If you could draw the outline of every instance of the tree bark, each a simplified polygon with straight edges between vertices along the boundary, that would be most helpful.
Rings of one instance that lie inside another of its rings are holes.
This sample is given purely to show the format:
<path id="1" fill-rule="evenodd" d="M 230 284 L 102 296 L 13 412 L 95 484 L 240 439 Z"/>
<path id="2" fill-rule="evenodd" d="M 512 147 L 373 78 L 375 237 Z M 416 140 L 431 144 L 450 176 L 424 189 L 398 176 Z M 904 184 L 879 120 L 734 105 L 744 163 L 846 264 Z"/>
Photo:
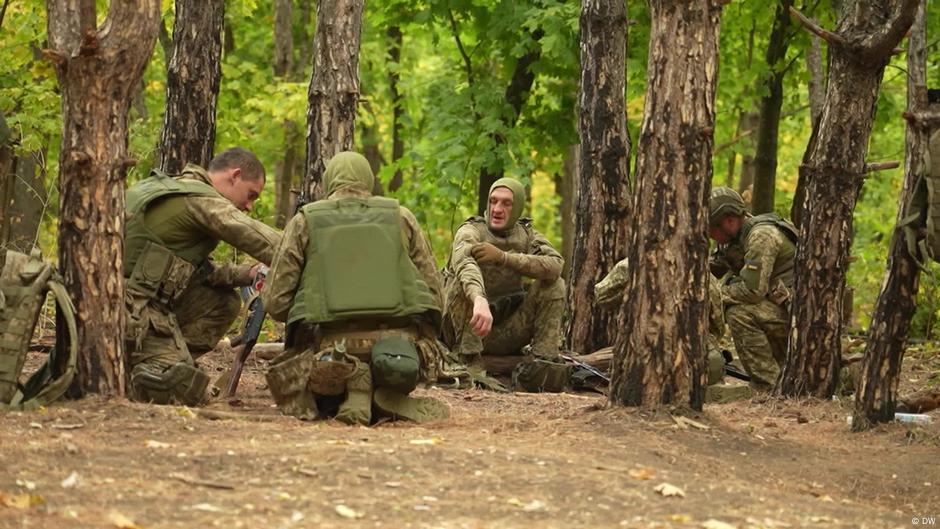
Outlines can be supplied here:
<path id="1" fill-rule="evenodd" d="M 777 162 L 777 151 L 779 124 L 783 99 L 783 83 L 785 72 L 783 65 L 789 45 L 790 9 L 793 0 L 780 0 L 777 4 L 775 17 L 766 54 L 766 60 L 769 70 L 763 84 L 766 91 L 759 104 L 759 115 L 754 162 L 754 190 L 751 202 L 751 211 L 756 214 L 774 211 L 775 181 Z"/>
<path id="2" fill-rule="evenodd" d="M 363 4 L 364 0 L 323 0 L 317 4 L 317 22 L 314 40 L 314 67 L 308 93 L 306 172 L 304 187 L 305 196 L 311 200 L 322 198 L 323 189 L 322 178 L 326 163 L 336 153 L 350 149 L 354 141 L 355 121 L 360 90 L 358 70 Z"/>
<path id="3" fill-rule="evenodd" d="M 399 89 L 401 51 L 403 42 L 403 37 L 400 27 L 396 25 L 388 28 L 387 35 L 391 41 L 388 52 L 389 74 L 389 83 L 393 108 L 393 128 L 392 163 L 395 163 L 404 156 L 403 125 L 403 118 L 404 112 L 403 99 Z M 396 169 L 395 173 L 389 183 L 389 191 L 394 192 L 403 185 L 403 175 L 401 169 Z"/>
<path id="4" fill-rule="evenodd" d="M 638 146 L 635 200 L 628 256 L 631 264 L 629 286 L 618 323 L 623 332 L 616 338 L 610 404 L 653 407 L 669 404 L 687 405 L 701 410 L 704 398 L 707 259 L 707 206 L 711 184 L 720 9 L 721 0 L 697 0 L 681 3 L 664 0 L 650 0 L 651 29 L 646 101 Z"/>
<path id="5" fill-rule="evenodd" d="M 840 365 L 843 296 L 854 209 L 866 170 L 866 155 L 881 81 L 885 67 L 893 50 L 912 23 L 919 0 L 869 0 L 846 4 L 840 14 L 835 36 L 829 35 L 830 68 L 826 98 L 818 126 L 813 133 L 800 169 L 800 176 L 807 186 L 800 226 L 800 240 L 795 263 L 795 286 L 788 356 L 776 391 L 788 396 L 810 395 L 828 399 L 835 390 Z"/>
<path id="6" fill-rule="evenodd" d="M 625 104 L 626 8 L 623 0 L 583 0 L 581 11 L 581 79 L 579 103 L 579 133 L 580 137 L 579 190 L 577 201 L 576 235 L 573 249 L 570 280 L 567 292 L 570 317 L 566 329 L 566 338 L 570 348 L 581 353 L 587 353 L 612 344 L 616 335 L 616 313 L 595 303 L 593 286 L 625 256 L 630 208 L 629 158 L 631 145 L 627 131 Z"/>
<path id="7" fill-rule="evenodd" d="M 119 396 L 125 394 L 123 243 L 124 213 L 124 188 L 127 169 L 136 162 L 128 158 L 128 113 L 134 92 L 152 53 L 157 36 L 161 5 L 159 0 L 119 1 L 111 2 L 107 17 L 100 28 L 94 29 L 94 16 L 89 28 L 86 12 L 80 17 L 79 3 L 73 0 L 47 0 L 49 49 L 46 54 L 55 64 L 62 96 L 63 126 L 59 160 L 59 267 L 76 310 L 79 352 L 77 376 L 73 394 L 90 391 Z"/>
<path id="8" fill-rule="evenodd" d="M 224 15 L 224 0 L 175 0 L 176 11 L 173 34 L 173 50 L 167 61 L 167 77 L 166 108 L 158 158 L 156 165 L 169 174 L 179 174 L 187 163 L 194 163 L 205 167 L 213 157 L 215 137 L 216 108 L 221 76 L 222 30 Z"/>
<path id="9" fill-rule="evenodd" d="M 905 177 L 888 258 L 886 276 L 873 313 L 865 354 L 860 371 L 861 379 L 856 392 L 855 409 L 852 427 L 854 431 L 866 430 L 874 423 L 893 420 L 896 406 L 899 377 L 911 320 L 915 312 L 920 270 L 916 261 L 907 248 L 902 220 L 912 212 L 906 210 L 918 180 L 924 176 L 925 152 L 930 131 L 919 121 L 910 121 L 907 126 L 905 168 Z M 925 6 L 922 1 L 909 39 L 908 54 L 908 112 L 915 114 L 927 109 L 926 78 Z"/>

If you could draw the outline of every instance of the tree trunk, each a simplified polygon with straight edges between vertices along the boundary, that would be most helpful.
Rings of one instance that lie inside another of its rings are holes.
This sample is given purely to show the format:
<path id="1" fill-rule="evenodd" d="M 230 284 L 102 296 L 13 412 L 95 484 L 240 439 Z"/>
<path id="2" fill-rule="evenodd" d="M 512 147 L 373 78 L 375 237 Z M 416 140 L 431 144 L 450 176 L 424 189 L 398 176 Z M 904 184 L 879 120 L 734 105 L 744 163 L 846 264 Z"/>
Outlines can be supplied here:
<path id="1" fill-rule="evenodd" d="M 751 211 L 756 214 L 774 211 L 775 179 L 777 164 L 777 148 L 779 124 L 783 99 L 783 83 L 785 72 L 783 65 L 789 45 L 788 33 L 790 25 L 789 9 L 793 0 L 780 0 L 777 4 L 775 18 L 766 55 L 766 60 L 769 71 L 764 81 L 766 92 L 760 102 L 755 155 L 754 190 L 751 202 Z"/>
<path id="2" fill-rule="evenodd" d="M 915 312 L 919 278 L 918 264 L 908 251 L 902 220 L 911 213 L 906 210 L 918 179 L 924 176 L 924 161 L 929 132 L 922 122 L 908 122 L 906 140 L 905 177 L 889 253 L 886 277 L 876 304 L 870 327 L 866 351 L 861 368 L 861 381 L 857 386 L 854 416 L 852 426 L 854 431 L 865 431 L 873 423 L 894 420 L 900 371 L 911 320 Z M 909 39 L 908 54 L 908 112 L 915 114 L 927 109 L 926 88 L 925 8 L 922 2 Z"/>
<path id="3" fill-rule="evenodd" d="M 47 0 L 49 49 L 46 54 L 55 64 L 62 96 L 63 126 L 59 160 L 59 268 L 76 309 L 79 356 L 75 393 L 90 391 L 119 396 L 125 394 L 123 243 L 124 215 L 124 191 L 126 172 L 135 162 L 128 158 L 128 112 L 136 87 L 151 56 L 158 32 L 161 4 L 159 0 L 113 1 L 103 25 L 97 29 L 93 2 L 89 4 L 63 0 Z"/>
<path id="4" fill-rule="evenodd" d="M 574 245 L 575 227 L 574 203 L 578 193 L 579 155 L 580 145 L 571 145 L 566 150 L 566 154 L 563 165 L 563 172 L 555 177 L 555 184 L 556 194 L 560 196 L 560 205 L 562 248 L 562 254 L 564 261 L 562 276 L 569 285 L 571 281 L 571 265 Z"/>
<path id="5" fill-rule="evenodd" d="M 9 213 L 7 217 L 9 224 L 7 246 L 14 250 L 28 254 L 35 245 L 37 233 L 46 209 L 47 194 L 45 184 L 45 169 L 40 160 L 44 160 L 46 154 L 42 151 L 27 153 L 15 160 L 15 180 L 12 185 L 12 200 L 9 205 Z"/>
<path id="6" fill-rule="evenodd" d="M 400 27 L 396 25 L 388 28 L 387 34 L 391 42 L 389 46 L 388 54 L 389 70 L 388 76 L 393 108 L 393 122 L 392 133 L 393 139 L 391 163 L 396 163 L 404 154 L 404 143 L 402 135 L 403 129 L 403 116 L 404 112 L 403 99 L 399 90 L 401 49 L 403 42 L 403 37 Z M 394 175 L 389 183 L 389 191 L 394 192 L 403 185 L 403 175 L 401 169 L 397 168 Z"/>
<path id="7" fill-rule="evenodd" d="M 616 338 L 610 402 L 616 405 L 651 406 L 678 404 L 701 410 L 704 398 L 706 315 L 707 202 L 710 194 L 721 0 L 697 0 L 681 3 L 664 0 L 650 0 L 651 29 L 646 102 L 639 141 L 632 232 L 628 252 L 631 265 L 627 299 L 617 324 L 623 331 Z"/>
<path id="8" fill-rule="evenodd" d="M 505 101 L 512 109 L 508 116 L 504 114 L 503 123 L 507 129 L 513 128 L 521 114 L 522 108 L 529 95 L 536 75 L 530 68 L 540 57 L 541 48 L 535 46 L 517 60 L 510 83 L 507 87 L 505 93 Z M 504 170 L 501 166 L 497 169 L 481 168 L 478 183 L 478 215 L 484 216 L 488 206 L 489 192 L 490 186 L 504 174 Z M 493 137 L 493 150 L 499 150 L 505 143 L 505 137 L 498 134 Z M 539 28 L 530 35 L 535 42 L 540 40 L 544 32 Z"/>
<path id="9" fill-rule="evenodd" d="M 362 17 L 364 0 L 322 0 L 317 7 L 317 22 L 314 41 L 314 68 L 308 92 L 307 137 L 304 190 L 306 198 L 313 200 L 321 198 L 323 193 L 322 179 L 326 163 L 336 153 L 351 149 L 354 141 L 355 121 L 360 90 L 358 70 Z"/>
<path id="10" fill-rule="evenodd" d="M 175 0 L 176 11 L 173 34 L 173 51 L 167 61 L 167 84 L 166 109 L 158 159 L 156 165 L 169 174 L 178 174 L 188 162 L 206 167 L 213 156 L 215 137 L 216 108 L 221 76 L 222 30 L 224 15 L 224 0 Z"/>
<path id="11" fill-rule="evenodd" d="M 625 255 L 628 233 L 630 188 L 629 173 L 630 140 L 627 131 L 625 108 L 626 7 L 622 0 L 583 0 L 581 11 L 581 77 L 579 109 L 580 154 L 576 228 L 569 285 L 567 289 L 569 314 L 566 337 L 570 348 L 581 353 L 587 353 L 612 344 L 616 336 L 615 311 L 599 306 L 594 300 L 594 285 Z"/>
<path id="12" fill-rule="evenodd" d="M 275 225 L 281 229 L 285 226 L 292 213 L 291 201 L 291 190 L 295 165 L 296 153 L 295 143 L 298 135 L 297 126 L 292 120 L 285 120 L 283 124 L 283 134 L 285 148 L 283 158 L 275 164 Z M 293 6 L 293 0 L 276 0 L 275 6 L 274 29 L 275 41 L 274 64 L 274 73 L 276 78 L 287 80 L 293 72 L 293 36 L 292 32 Z"/>
<path id="13" fill-rule="evenodd" d="M 868 0 L 847 5 L 840 13 L 836 36 L 829 36 L 830 65 L 828 87 L 821 117 L 808 146 L 799 172 L 806 185 L 806 197 L 803 204 L 799 246 L 795 262 L 795 290 L 788 355 L 777 390 L 782 396 L 810 395 L 828 399 L 835 390 L 840 365 L 843 296 L 848 253 L 850 248 L 853 214 L 861 184 L 866 172 L 866 155 L 881 80 L 890 55 L 911 24 L 919 0 Z"/>

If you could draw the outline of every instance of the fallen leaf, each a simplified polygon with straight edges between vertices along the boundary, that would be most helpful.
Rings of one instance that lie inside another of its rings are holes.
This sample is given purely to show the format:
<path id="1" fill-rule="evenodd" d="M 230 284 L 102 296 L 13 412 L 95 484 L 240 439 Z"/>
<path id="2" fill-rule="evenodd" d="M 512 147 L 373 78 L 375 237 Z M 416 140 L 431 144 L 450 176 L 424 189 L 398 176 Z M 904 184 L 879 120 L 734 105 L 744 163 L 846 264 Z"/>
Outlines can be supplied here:
<path id="1" fill-rule="evenodd" d="M 117 511 L 111 511 L 108 516 L 110 522 L 119 529 L 145 529 L 136 523 L 128 517 Z"/>
<path id="2" fill-rule="evenodd" d="M 410 444 L 417 445 L 433 445 L 440 444 L 444 439 L 437 437 L 427 439 L 414 439 L 409 441 Z"/>
<path id="3" fill-rule="evenodd" d="M 145 445 L 149 448 L 158 449 L 170 448 L 170 444 L 154 440 L 147 440 Z"/>
<path id="4" fill-rule="evenodd" d="M 73 470 L 61 483 L 61 487 L 66 488 L 71 488 L 78 484 L 79 478 L 79 474 Z"/>
<path id="5" fill-rule="evenodd" d="M 685 497 L 685 492 L 673 485 L 664 482 L 654 487 L 654 491 L 666 497 Z"/>
<path id="6" fill-rule="evenodd" d="M 702 525 L 702 529 L 736 529 L 736 526 L 730 524 L 719 520 L 714 519 L 710 519 L 705 521 Z"/>
<path id="7" fill-rule="evenodd" d="M 335 506 L 335 511 L 342 517 L 350 519 L 354 519 L 363 517 L 362 513 L 358 512 L 347 506 L 342 504 L 340 504 Z"/>
<path id="8" fill-rule="evenodd" d="M 655 475 L 655 470 L 651 468 L 639 468 L 637 469 L 631 469 L 628 471 L 628 475 L 633 478 L 639 480 L 647 480 L 652 479 Z"/>

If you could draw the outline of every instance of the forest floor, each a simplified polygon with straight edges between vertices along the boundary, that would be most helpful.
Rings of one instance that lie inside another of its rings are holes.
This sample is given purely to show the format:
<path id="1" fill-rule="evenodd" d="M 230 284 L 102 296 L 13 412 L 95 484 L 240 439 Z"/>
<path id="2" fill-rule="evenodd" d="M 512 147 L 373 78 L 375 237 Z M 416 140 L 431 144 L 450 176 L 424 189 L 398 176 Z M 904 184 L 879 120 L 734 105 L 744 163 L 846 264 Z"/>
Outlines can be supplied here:
<path id="1" fill-rule="evenodd" d="M 259 362 L 247 368 L 237 402 L 215 401 L 206 408 L 226 417 L 213 419 L 200 410 L 93 398 L 57 404 L 37 412 L 0 414 L 0 528 L 321 528 L 344 527 L 427 528 L 602 527 L 657 528 L 903 528 L 940 523 L 940 412 L 928 425 L 888 424 L 862 434 L 851 434 L 847 423 L 852 401 L 785 401 L 763 398 L 707 407 L 703 413 L 684 416 L 606 408 L 604 396 L 593 394 L 501 394 L 479 391 L 418 390 L 448 402 L 453 418 L 434 424 L 385 423 L 370 428 L 345 426 L 334 421 L 303 422 L 278 415 L 266 392 Z M 901 393 L 938 381 L 940 364 L 937 350 L 912 349 L 906 360 Z M 219 372 L 229 360 L 218 355 L 202 362 L 210 371 Z"/>

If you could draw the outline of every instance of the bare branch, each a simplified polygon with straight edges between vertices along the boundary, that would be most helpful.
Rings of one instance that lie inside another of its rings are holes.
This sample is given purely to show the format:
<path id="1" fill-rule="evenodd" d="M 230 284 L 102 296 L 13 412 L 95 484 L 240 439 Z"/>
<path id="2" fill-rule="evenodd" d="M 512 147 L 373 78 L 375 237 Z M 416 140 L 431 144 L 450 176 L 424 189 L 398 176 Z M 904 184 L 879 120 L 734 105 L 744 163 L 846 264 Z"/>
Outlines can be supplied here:
<path id="1" fill-rule="evenodd" d="M 900 166 L 900 162 L 896 160 L 890 161 L 870 163 L 866 165 L 866 173 L 869 173 L 896 168 Z"/>
<path id="2" fill-rule="evenodd" d="M 794 7 L 790 6 L 789 10 L 791 15 L 799 21 L 807 30 L 816 35 L 831 45 L 840 46 L 846 46 L 847 42 L 845 38 L 837 33 L 825 29 L 820 26 L 813 20 L 807 17 Z"/>

